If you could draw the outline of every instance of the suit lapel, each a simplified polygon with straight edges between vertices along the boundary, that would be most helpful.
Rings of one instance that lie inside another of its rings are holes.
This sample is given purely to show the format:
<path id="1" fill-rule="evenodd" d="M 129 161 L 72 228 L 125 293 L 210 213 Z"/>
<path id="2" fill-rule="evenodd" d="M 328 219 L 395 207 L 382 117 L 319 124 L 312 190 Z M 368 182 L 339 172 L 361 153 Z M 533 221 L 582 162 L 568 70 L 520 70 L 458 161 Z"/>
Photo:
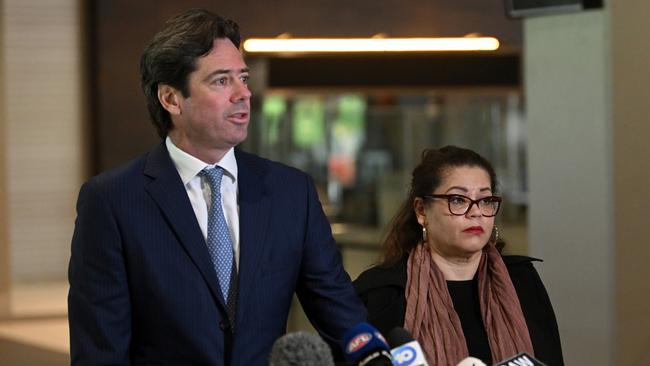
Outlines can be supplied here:
<path id="1" fill-rule="evenodd" d="M 177 236 L 180 243 L 199 270 L 208 285 L 213 296 L 221 305 L 225 309 L 218 282 L 209 253 L 185 189 L 178 173 L 164 145 L 160 144 L 149 154 L 145 167 L 144 174 L 153 179 L 145 188 L 152 199 L 156 202 L 168 223 Z"/>
<path id="2" fill-rule="evenodd" d="M 250 301 L 255 301 L 254 296 L 250 296 L 255 291 L 253 286 L 260 269 L 260 260 L 264 245 L 268 242 L 266 236 L 270 214 L 270 196 L 265 185 L 266 166 L 264 160 L 236 149 L 235 151 L 238 167 L 238 178 L 240 221 L 240 244 L 239 275 L 237 305 L 237 312 L 236 316 L 239 321 L 245 318 L 247 309 Z"/>

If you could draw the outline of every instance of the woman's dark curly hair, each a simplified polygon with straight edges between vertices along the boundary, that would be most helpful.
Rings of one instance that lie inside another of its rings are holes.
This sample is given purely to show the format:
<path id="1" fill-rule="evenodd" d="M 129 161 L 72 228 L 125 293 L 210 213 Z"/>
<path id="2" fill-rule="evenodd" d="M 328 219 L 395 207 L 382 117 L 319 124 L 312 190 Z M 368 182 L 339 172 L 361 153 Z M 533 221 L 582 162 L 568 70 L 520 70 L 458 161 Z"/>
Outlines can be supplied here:
<path id="1" fill-rule="evenodd" d="M 454 146 L 448 146 L 438 149 L 428 149 L 423 151 L 421 163 L 413 170 L 410 190 L 408 196 L 401 206 L 398 212 L 390 223 L 382 244 L 380 264 L 386 266 L 396 263 L 414 248 L 422 240 L 422 227 L 418 222 L 415 214 L 413 205 L 416 198 L 433 193 L 440 184 L 446 172 L 451 168 L 466 166 L 482 168 L 489 174 L 492 192 L 496 191 L 496 174 L 490 162 L 474 151 Z M 501 248 L 504 243 L 497 243 L 497 247 Z"/>

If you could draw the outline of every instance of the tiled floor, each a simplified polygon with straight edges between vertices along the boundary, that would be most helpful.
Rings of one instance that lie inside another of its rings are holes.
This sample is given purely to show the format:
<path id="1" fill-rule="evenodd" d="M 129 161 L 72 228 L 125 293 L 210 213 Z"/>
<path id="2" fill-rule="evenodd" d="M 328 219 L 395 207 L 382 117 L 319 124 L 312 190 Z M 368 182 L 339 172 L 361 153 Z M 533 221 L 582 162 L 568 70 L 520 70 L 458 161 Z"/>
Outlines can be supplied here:
<path id="1" fill-rule="evenodd" d="M 69 365 L 69 343 L 66 306 L 67 286 L 66 281 L 57 282 L 26 284 L 15 284 L 12 289 L 11 296 L 11 317 L 0 320 L 0 366 L 23 366 L 27 365 L 50 366 Z"/>

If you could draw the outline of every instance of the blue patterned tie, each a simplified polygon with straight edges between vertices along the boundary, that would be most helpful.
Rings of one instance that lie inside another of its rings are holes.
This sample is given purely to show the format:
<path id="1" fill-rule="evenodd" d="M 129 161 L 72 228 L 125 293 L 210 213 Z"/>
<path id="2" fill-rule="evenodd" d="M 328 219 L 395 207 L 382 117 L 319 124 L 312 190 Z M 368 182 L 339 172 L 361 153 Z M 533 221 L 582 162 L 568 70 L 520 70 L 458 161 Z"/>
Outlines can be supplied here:
<path id="1" fill-rule="evenodd" d="M 228 303 L 232 272 L 234 265 L 234 259 L 233 248 L 229 230 L 225 218 L 221 202 L 221 182 L 224 172 L 223 168 L 217 166 L 213 168 L 205 168 L 201 173 L 207 180 L 210 186 L 211 192 L 211 203 L 209 207 L 208 217 L 207 246 L 215 269 L 217 274 L 224 301 Z"/>

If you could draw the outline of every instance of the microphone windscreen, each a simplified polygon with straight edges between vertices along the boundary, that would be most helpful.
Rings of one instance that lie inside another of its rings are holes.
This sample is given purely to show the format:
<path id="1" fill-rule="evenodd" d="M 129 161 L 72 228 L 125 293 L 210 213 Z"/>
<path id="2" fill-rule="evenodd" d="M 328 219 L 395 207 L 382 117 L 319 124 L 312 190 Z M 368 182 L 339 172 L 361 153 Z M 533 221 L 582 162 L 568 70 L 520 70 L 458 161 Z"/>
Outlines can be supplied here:
<path id="1" fill-rule="evenodd" d="M 343 349 L 346 360 L 355 365 L 368 356 L 376 353 L 383 358 L 386 357 L 390 360 L 390 350 L 385 340 L 379 331 L 372 326 L 366 323 L 359 323 L 344 334 L 343 341 Z"/>
<path id="2" fill-rule="evenodd" d="M 269 360 L 269 366 L 297 366 L 301 365 L 312 366 L 334 366 L 334 360 L 329 346 L 318 336 L 312 333 L 301 331 L 299 332 L 289 333 L 277 339 L 272 348 Z"/>
<path id="3" fill-rule="evenodd" d="M 414 340 L 413 336 L 405 329 L 401 327 L 395 327 L 388 333 L 387 338 L 388 343 L 392 349 L 393 348 L 398 347 L 402 345 L 410 342 Z"/>

